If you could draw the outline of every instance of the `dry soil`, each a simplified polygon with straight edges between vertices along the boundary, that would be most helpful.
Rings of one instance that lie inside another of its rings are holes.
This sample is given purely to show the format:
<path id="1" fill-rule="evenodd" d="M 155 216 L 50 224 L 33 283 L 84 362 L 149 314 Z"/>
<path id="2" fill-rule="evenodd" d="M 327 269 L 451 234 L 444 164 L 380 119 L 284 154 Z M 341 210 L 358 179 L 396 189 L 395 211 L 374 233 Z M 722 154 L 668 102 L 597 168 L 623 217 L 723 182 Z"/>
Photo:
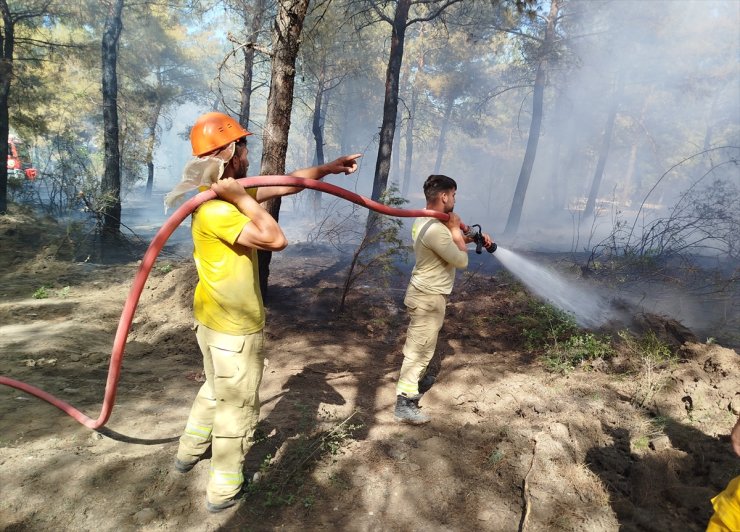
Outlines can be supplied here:
<path id="1" fill-rule="evenodd" d="M 740 460 L 731 453 L 727 435 L 740 411 L 740 364 L 735 350 L 690 341 L 677 349 L 679 362 L 647 369 L 627 360 L 557 374 L 545 370 L 538 355 L 525 350 L 516 318 L 527 296 L 506 274 L 478 274 L 458 278 L 433 366 L 439 378 L 420 404 L 433 421 L 419 428 L 393 421 L 394 389 L 406 321 L 401 300 L 406 277 L 398 276 L 389 288 L 357 287 L 344 314 L 335 311 L 346 265 L 340 258 L 308 246 L 297 246 L 273 258 L 267 333 L 269 362 L 263 379 L 260 436 L 246 458 L 247 472 L 256 479 L 240 506 L 212 516 L 205 509 L 206 459 L 185 475 L 172 469 L 177 440 L 202 377 L 199 354 L 191 328 L 191 299 L 196 277 L 189 258 L 160 258 L 145 288 L 129 335 L 114 411 L 104 430 L 91 431 L 45 402 L 13 388 L 0 385 L 0 529 L 9 531 L 260 530 L 450 531 L 563 530 L 703 530 L 711 512 L 710 500 L 740 469 Z M 65 257 L 66 232 L 51 221 L 16 211 L 0 219 L 0 375 L 33 384 L 97 418 L 102 402 L 113 336 L 136 270 L 136 261 L 113 265 L 74 262 Z M 634 399 L 650 394 L 640 407 Z"/>

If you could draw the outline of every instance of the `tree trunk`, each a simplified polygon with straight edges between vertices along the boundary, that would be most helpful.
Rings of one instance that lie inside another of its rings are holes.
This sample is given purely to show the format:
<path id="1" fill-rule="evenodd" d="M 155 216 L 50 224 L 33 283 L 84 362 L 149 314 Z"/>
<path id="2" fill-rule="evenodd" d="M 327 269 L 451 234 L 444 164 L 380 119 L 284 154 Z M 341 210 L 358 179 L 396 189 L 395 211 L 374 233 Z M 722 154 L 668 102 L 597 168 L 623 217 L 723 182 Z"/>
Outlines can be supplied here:
<path id="1" fill-rule="evenodd" d="M 254 56 L 255 52 L 253 47 L 243 47 L 244 61 L 243 80 L 242 84 L 239 121 L 242 126 L 249 131 L 249 124 L 251 105 L 251 97 L 253 90 L 253 74 Z M 245 21 L 251 20 L 250 32 L 247 38 L 248 42 L 256 42 L 258 36 L 260 31 L 265 10 L 265 0 L 255 0 L 254 10 L 252 14 L 247 10 L 245 2 L 243 16 Z"/>
<path id="2" fill-rule="evenodd" d="M 103 196 L 103 233 L 109 235 L 116 235 L 120 232 L 121 198 L 121 180 L 119 134 L 119 129 L 117 107 L 117 51 L 119 39 L 122 28 L 122 21 L 121 17 L 124 0 L 115 0 L 110 7 L 105 23 L 102 44 L 102 83 L 103 105 L 104 143 L 104 173 L 101 183 L 101 192 Z"/>
<path id="3" fill-rule="evenodd" d="M 319 77 L 317 90 L 314 102 L 314 109 L 312 119 L 312 132 L 315 143 L 315 152 L 316 150 L 315 160 L 316 164 L 320 165 L 324 164 L 324 155 L 323 146 L 324 142 L 323 135 L 322 110 L 322 104 L 324 99 L 325 87 L 324 89 L 325 79 L 325 73 L 323 67 Z"/>
<path id="4" fill-rule="evenodd" d="M 596 168 L 594 174 L 589 194 L 582 218 L 582 221 L 594 214 L 595 210 L 595 204 L 598 194 L 609 152 L 615 120 L 622 93 L 621 86 L 621 81 L 617 79 L 617 86 L 613 94 L 613 98 L 603 135 L 602 143 Z"/>
<path id="5" fill-rule="evenodd" d="M 400 181 L 399 177 L 400 173 L 400 135 L 394 135 L 392 151 L 391 152 L 391 168 L 389 176 L 390 183 L 400 188 Z M 400 121 L 397 121 L 394 129 L 399 129 L 400 125 Z"/>
<path id="6" fill-rule="evenodd" d="M 323 146 L 324 145 L 322 112 L 325 93 L 325 65 L 322 64 L 319 76 L 317 89 L 314 102 L 314 109 L 312 119 L 312 130 L 315 146 L 315 150 L 314 165 L 323 165 L 325 161 Z M 321 192 L 315 189 L 311 194 L 312 206 L 315 214 L 321 209 Z"/>
<path id="7" fill-rule="evenodd" d="M 419 91 L 416 85 L 416 75 L 423 70 L 424 64 L 423 46 L 420 50 L 416 61 L 417 65 L 417 73 L 412 80 L 409 80 L 409 91 L 411 95 L 409 114 L 405 135 L 405 157 L 403 183 L 401 189 L 401 196 L 408 199 L 411 177 L 411 167 L 413 158 L 415 117 L 417 112 Z M 423 42 L 424 32 L 424 27 L 421 25 L 419 33 L 419 42 Z"/>
<path id="8" fill-rule="evenodd" d="M 505 235 L 513 235 L 517 232 L 521 218 L 524 201 L 536 155 L 543 116 L 543 105 L 546 76 L 547 61 L 555 36 L 555 26 L 559 8 L 559 0 L 552 0 L 548 17 L 544 40 L 539 51 L 540 55 L 535 78 L 532 118 L 525 155 L 515 191 L 505 230 Z"/>
<path id="9" fill-rule="evenodd" d="M 455 95 L 451 93 L 447 99 L 445 111 L 442 123 L 440 130 L 440 134 L 437 147 L 437 152 L 433 174 L 439 174 L 444 153 L 446 146 L 446 135 L 449 125 L 450 119 L 454 104 Z"/>
<path id="10" fill-rule="evenodd" d="M 272 64 L 270 90 L 268 98 L 266 119 L 263 136 L 263 150 L 261 164 L 261 175 L 271 175 L 284 174 L 292 109 L 296 59 L 300 44 L 299 40 L 308 6 L 310 0 L 280 0 L 278 11 L 273 27 L 272 36 Z M 267 292 L 271 252 L 259 251 L 259 265 L 260 283 L 263 299 L 267 299 Z M 263 206 L 275 219 L 279 221 L 280 197 L 265 202 Z"/>
<path id="11" fill-rule="evenodd" d="M 340 108 L 335 112 L 339 115 L 338 124 L 340 144 L 340 153 L 345 154 L 354 152 L 351 148 L 354 143 L 350 141 L 350 131 L 352 131 L 354 126 L 353 121 L 352 105 L 350 99 L 345 93 L 340 96 Z"/>
<path id="12" fill-rule="evenodd" d="M 390 169 L 391 156 L 398 106 L 399 80 L 403 56 L 405 35 L 411 0 L 398 0 L 392 27 L 390 54 L 386 74 L 383 116 L 371 199 L 378 201 L 386 188 Z M 378 216 L 374 211 L 370 211 L 367 218 L 366 231 L 370 231 L 379 225 L 374 222 L 374 218 Z"/>
<path id="13" fill-rule="evenodd" d="M 6 0 L 0 0 L 0 9 L 3 20 L 4 34 L 0 35 L 0 161 L 6 162 L 8 157 L 9 111 L 8 107 L 11 83 L 13 71 L 14 37 L 14 23 Z M 7 213 L 7 195 L 8 181 L 7 164 L 2 164 L 0 170 L 0 215 Z"/>
<path id="14" fill-rule="evenodd" d="M 152 194 L 154 175 L 154 167 L 153 156 L 156 144 L 157 125 L 162 106 L 160 101 L 158 100 L 153 112 L 149 129 L 149 138 L 147 144 L 147 150 L 146 157 L 148 173 L 145 194 L 145 199 L 150 199 Z"/>
<path id="15" fill-rule="evenodd" d="M 402 198 L 408 198 L 411 176 L 411 171 L 413 155 L 414 142 L 413 137 L 415 120 L 418 98 L 418 90 L 412 86 L 411 91 L 411 102 L 408 121 L 407 121 L 405 135 L 405 156 L 403 182 L 401 192 Z"/>

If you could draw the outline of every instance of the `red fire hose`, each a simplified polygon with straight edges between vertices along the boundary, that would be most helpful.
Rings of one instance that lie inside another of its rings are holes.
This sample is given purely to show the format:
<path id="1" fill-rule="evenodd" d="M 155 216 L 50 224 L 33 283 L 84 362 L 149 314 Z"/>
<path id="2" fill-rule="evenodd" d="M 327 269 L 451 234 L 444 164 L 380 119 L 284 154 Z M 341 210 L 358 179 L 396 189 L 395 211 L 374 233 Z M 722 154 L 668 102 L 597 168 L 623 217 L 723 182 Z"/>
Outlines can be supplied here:
<path id="1" fill-rule="evenodd" d="M 36 387 L 4 376 L 0 376 L 0 384 L 12 387 L 28 393 L 46 401 L 66 413 L 85 426 L 92 429 L 98 429 L 108 421 L 114 404 L 124 353 L 126 341 L 138 302 L 149 274 L 159 253 L 167 240 L 184 219 L 205 201 L 215 198 L 216 194 L 211 189 L 196 195 L 179 207 L 165 222 L 153 238 L 142 260 L 123 308 L 113 345 L 102 409 L 98 419 L 92 419 L 68 403 Z M 449 219 L 448 214 L 424 209 L 410 210 L 390 207 L 347 190 L 321 181 L 285 176 L 258 176 L 239 179 L 238 182 L 247 188 L 266 186 L 294 186 L 322 191 L 383 214 L 400 217 L 435 217 L 445 222 Z"/>

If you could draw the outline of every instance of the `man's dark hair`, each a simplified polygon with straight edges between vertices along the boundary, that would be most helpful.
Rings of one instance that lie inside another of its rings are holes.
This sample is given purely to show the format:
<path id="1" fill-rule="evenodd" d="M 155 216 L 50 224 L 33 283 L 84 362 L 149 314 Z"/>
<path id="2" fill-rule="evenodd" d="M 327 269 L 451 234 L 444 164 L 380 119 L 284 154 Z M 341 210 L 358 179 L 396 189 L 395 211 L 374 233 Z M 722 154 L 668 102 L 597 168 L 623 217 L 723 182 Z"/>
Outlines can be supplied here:
<path id="1" fill-rule="evenodd" d="M 434 201 L 439 193 L 451 190 L 457 190 L 457 185 L 454 179 L 444 175 L 433 174 L 427 178 L 423 186 L 425 197 L 428 202 Z"/>

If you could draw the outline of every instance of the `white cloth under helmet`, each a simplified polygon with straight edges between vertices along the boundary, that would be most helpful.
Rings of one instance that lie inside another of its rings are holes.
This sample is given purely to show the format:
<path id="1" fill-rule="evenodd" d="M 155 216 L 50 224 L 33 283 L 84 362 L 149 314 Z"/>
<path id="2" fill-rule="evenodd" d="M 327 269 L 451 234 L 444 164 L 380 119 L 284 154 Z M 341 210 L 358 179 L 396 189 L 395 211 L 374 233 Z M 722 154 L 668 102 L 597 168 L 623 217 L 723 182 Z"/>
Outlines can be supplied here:
<path id="1" fill-rule="evenodd" d="M 226 165 L 235 154 L 235 142 L 233 142 L 221 150 L 213 154 L 200 157 L 194 157 L 185 165 L 180 182 L 164 197 L 165 215 L 168 209 L 176 207 L 184 202 L 184 196 L 189 192 L 197 189 L 200 187 L 208 187 L 219 180 L 223 174 Z"/>

